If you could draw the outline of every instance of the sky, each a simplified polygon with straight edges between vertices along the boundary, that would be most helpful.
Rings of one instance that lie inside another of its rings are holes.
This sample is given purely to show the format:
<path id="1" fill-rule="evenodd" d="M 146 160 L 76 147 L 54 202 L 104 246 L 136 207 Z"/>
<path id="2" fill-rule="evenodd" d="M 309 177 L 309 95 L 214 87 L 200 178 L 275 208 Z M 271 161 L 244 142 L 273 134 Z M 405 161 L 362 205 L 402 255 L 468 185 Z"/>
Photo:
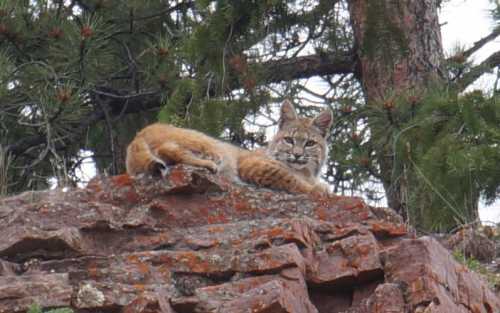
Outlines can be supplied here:
<path id="1" fill-rule="evenodd" d="M 494 27 L 494 23 L 490 17 L 489 11 L 492 7 L 490 0 L 453 0 L 445 2 L 440 13 L 440 19 L 444 51 L 447 56 L 451 55 L 454 48 L 458 45 L 468 48 L 472 46 L 474 42 L 488 35 Z M 479 216 L 482 221 L 487 223 L 492 222 L 500 223 L 500 200 L 488 206 L 483 203 L 480 204 Z M 500 37 L 487 45 L 472 56 L 475 63 L 479 63 L 486 58 L 493 52 L 500 50 Z M 84 180 L 88 180 L 96 174 L 95 165 L 90 157 L 83 164 L 81 168 L 81 176 Z M 490 74 L 479 79 L 472 87 L 487 90 L 491 90 L 496 75 Z"/>
<path id="2" fill-rule="evenodd" d="M 443 25 L 441 29 L 444 50 L 448 57 L 457 45 L 470 49 L 474 42 L 486 36 L 492 31 L 495 24 L 490 15 L 489 10 L 494 7 L 490 0 L 451 0 L 444 5 L 440 15 L 440 23 Z M 500 50 L 500 38 L 495 39 L 473 55 L 473 60 L 477 63 L 482 61 L 494 52 Z M 485 75 L 476 81 L 473 88 L 487 89 L 491 89 L 496 75 Z"/>

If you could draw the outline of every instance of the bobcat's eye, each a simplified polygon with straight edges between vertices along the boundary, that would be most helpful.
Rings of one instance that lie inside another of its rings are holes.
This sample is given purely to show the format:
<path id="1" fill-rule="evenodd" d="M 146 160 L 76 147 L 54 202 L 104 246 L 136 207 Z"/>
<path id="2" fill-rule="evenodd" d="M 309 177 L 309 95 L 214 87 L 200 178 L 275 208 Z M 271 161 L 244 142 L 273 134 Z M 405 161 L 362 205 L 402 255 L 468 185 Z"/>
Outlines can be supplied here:
<path id="1" fill-rule="evenodd" d="M 289 144 L 294 144 L 294 142 L 293 138 L 289 137 L 284 137 L 285 142 Z"/>
<path id="2" fill-rule="evenodd" d="M 305 146 L 307 147 L 311 147 L 315 145 L 316 143 L 316 142 L 312 140 L 309 140 L 307 141 Z"/>

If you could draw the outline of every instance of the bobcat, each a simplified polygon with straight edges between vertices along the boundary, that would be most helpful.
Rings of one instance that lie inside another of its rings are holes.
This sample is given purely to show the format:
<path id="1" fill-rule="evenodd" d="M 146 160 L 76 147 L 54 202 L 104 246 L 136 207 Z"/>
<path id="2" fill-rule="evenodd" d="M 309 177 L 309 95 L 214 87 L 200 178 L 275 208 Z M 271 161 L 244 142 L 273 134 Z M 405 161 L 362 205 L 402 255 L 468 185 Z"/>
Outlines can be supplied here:
<path id="1" fill-rule="evenodd" d="M 254 184 L 258 186 L 287 191 L 293 193 L 307 193 L 311 192 L 328 193 L 328 187 L 319 181 L 318 177 L 321 168 L 325 161 L 327 150 L 327 138 L 334 118 L 330 109 L 324 110 L 313 118 L 298 117 L 291 102 L 286 100 L 282 103 L 278 131 L 266 149 L 250 151 L 213 138 L 194 130 L 175 127 L 171 125 L 158 123 L 150 125 L 141 130 L 127 148 L 126 168 L 131 177 L 141 173 L 152 173 L 164 170 L 170 165 L 180 163 L 203 167 L 227 177 L 234 181 L 241 181 Z"/>

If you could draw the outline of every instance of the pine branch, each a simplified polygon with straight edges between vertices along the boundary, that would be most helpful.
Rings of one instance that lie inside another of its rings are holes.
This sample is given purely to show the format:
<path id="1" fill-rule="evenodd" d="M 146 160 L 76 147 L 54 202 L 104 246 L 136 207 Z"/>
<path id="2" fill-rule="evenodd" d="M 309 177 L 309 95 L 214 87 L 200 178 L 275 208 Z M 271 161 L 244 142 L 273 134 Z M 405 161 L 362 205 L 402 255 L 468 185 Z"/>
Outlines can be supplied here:
<path id="1" fill-rule="evenodd" d="M 345 74 L 354 73 L 356 64 L 353 55 L 338 56 L 334 55 L 311 55 L 267 62 L 261 65 L 266 69 L 267 73 L 263 83 L 268 83 L 284 81 L 295 79 L 309 78 L 313 76 L 331 75 L 338 74 Z"/>
<path id="2" fill-rule="evenodd" d="M 463 77 L 456 82 L 455 85 L 458 91 L 462 91 L 464 90 L 477 79 L 481 76 L 487 72 L 500 65 L 500 51 L 497 51 L 489 56 L 488 58 L 478 65 L 471 68 L 470 71 L 463 75 Z"/>
<path id="3" fill-rule="evenodd" d="M 120 95 L 118 92 L 109 90 L 105 91 L 97 89 L 90 91 L 92 101 L 103 104 L 103 110 L 100 106 L 95 110 L 86 115 L 76 127 L 72 131 L 74 137 L 73 140 L 78 140 L 91 125 L 106 119 L 106 114 L 105 110 L 109 110 L 109 117 L 115 118 L 124 114 L 128 114 L 141 112 L 159 108 L 160 102 L 159 92 L 146 92 L 138 94 L 126 95 Z M 47 140 L 46 134 L 40 133 L 24 138 L 6 147 L 6 150 L 15 157 L 22 155 L 29 149 L 46 144 Z"/>
<path id="4" fill-rule="evenodd" d="M 111 19 L 110 21 L 115 23 L 118 22 L 128 22 L 129 20 L 138 21 L 142 21 L 150 19 L 152 19 L 164 16 L 171 13 L 175 11 L 181 11 L 194 8 L 196 4 L 192 1 L 185 1 L 177 4 L 173 6 L 170 6 L 153 14 L 142 16 L 135 16 L 130 19 L 131 18 L 123 19 Z"/>
<path id="5" fill-rule="evenodd" d="M 467 50 L 463 52 L 463 56 L 466 58 L 470 57 L 472 54 L 476 52 L 488 43 L 490 42 L 500 35 L 500 27 L 496 27 L 490 34 L 483 38 L 475 42 L 472 47 Z"/>
<path id="6" fill-rule="evenodd" d="M 308 39 L 317 39 L 321 34 L 328 23 L 327 20 L 333 18 L 331 11 L 340 0 L 320 0 L 312 10 L 300 13 L 294 13 L 287 16 L 289 21 L 303 21 L 314 20 L 319 22 L 313 27 Z M 262 42 L 267 37 L 274 33 L 281 34 L 283 31 L 283 23 L 279 19 L 276 20 L 272 19 L 266 27 L 266 32 L 256 32 L 253 34 L 244 34 L 247 38 L 244 44 L 241 42 L 240 51 L 245 51 Z M 297 56 L 298 54 L 303 48 L 299 48 L 300 46 L 305 47 L 307 40 L 306 38 L 306 42 L 291 46 L 286 48 L 285 51 L 279 51 L 286 55 L 290 55 L 289 50 L 296 48 L 298 49 L 294 52 L 293 57 Z M 316 27 L 320 29 L 318 33 L 314 34 Z"/>
<path id="7" fill-rule="evenodd" d="M 354 59 L 352 56 L 316 55 L 305 56 L 274 61 L 265 62 L 260 65 L 267 73 L 264 78 L 260 83 L 265 84 L 296 79 L 308 78 L 315 76 L 352 73 L 355 67 Z M 161 94 L 159 90 L 143 91 L 139 93 L 127 94 L 107 87 L 101 86 L 88 91 L 92 102 L 94 103 L 105 104 L 106 108 L 110 112 L 108 118 L 115 118 L 127 114 L 136 113 L 160 108 L 161 104 Z M 26 138 L 7 146 L 7 151 L 15 156 L 19 156 L 26 152 L 30 148 L 39 146 L 47 143 L 47 139 L 45 134 L 37 134 Z M 73 131 L 75 137 L 83 136 L 87 128 L 96 123 L 106 119 L 105 109 L 96 109 L 87 115 Z M 231 87 L 232 89 L 242 88 L 235 79 Z"/>

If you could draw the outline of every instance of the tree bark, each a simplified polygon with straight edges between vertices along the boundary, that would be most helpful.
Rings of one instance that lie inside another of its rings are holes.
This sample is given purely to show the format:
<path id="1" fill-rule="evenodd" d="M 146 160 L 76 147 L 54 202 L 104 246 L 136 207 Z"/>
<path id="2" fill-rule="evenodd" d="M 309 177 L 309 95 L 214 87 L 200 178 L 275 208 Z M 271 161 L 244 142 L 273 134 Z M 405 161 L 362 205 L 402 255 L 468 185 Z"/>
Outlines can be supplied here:
<path id="1" fill-rule="evenodd" d="M 364 89 L 367 104 L 372 106 L 381 105 L 386 101 L 409 92 L 417 94 L 425 90 L 430 83 L 442 81 L 441 74 L 441 66 L 444 59 L 436 0 L 349 0 L 349 10 L 356 43 L 359 69 L 357 73 Z M 403 173 L 400 169 L 394 169 L 395 163 L 392 141 L 393 134 L 388 134 L 387 143 L 377 148 L 377 160 L 380 167 L 382 180 L 389 206 L 405 216 L 405 196 L 408 192 Z"/>

